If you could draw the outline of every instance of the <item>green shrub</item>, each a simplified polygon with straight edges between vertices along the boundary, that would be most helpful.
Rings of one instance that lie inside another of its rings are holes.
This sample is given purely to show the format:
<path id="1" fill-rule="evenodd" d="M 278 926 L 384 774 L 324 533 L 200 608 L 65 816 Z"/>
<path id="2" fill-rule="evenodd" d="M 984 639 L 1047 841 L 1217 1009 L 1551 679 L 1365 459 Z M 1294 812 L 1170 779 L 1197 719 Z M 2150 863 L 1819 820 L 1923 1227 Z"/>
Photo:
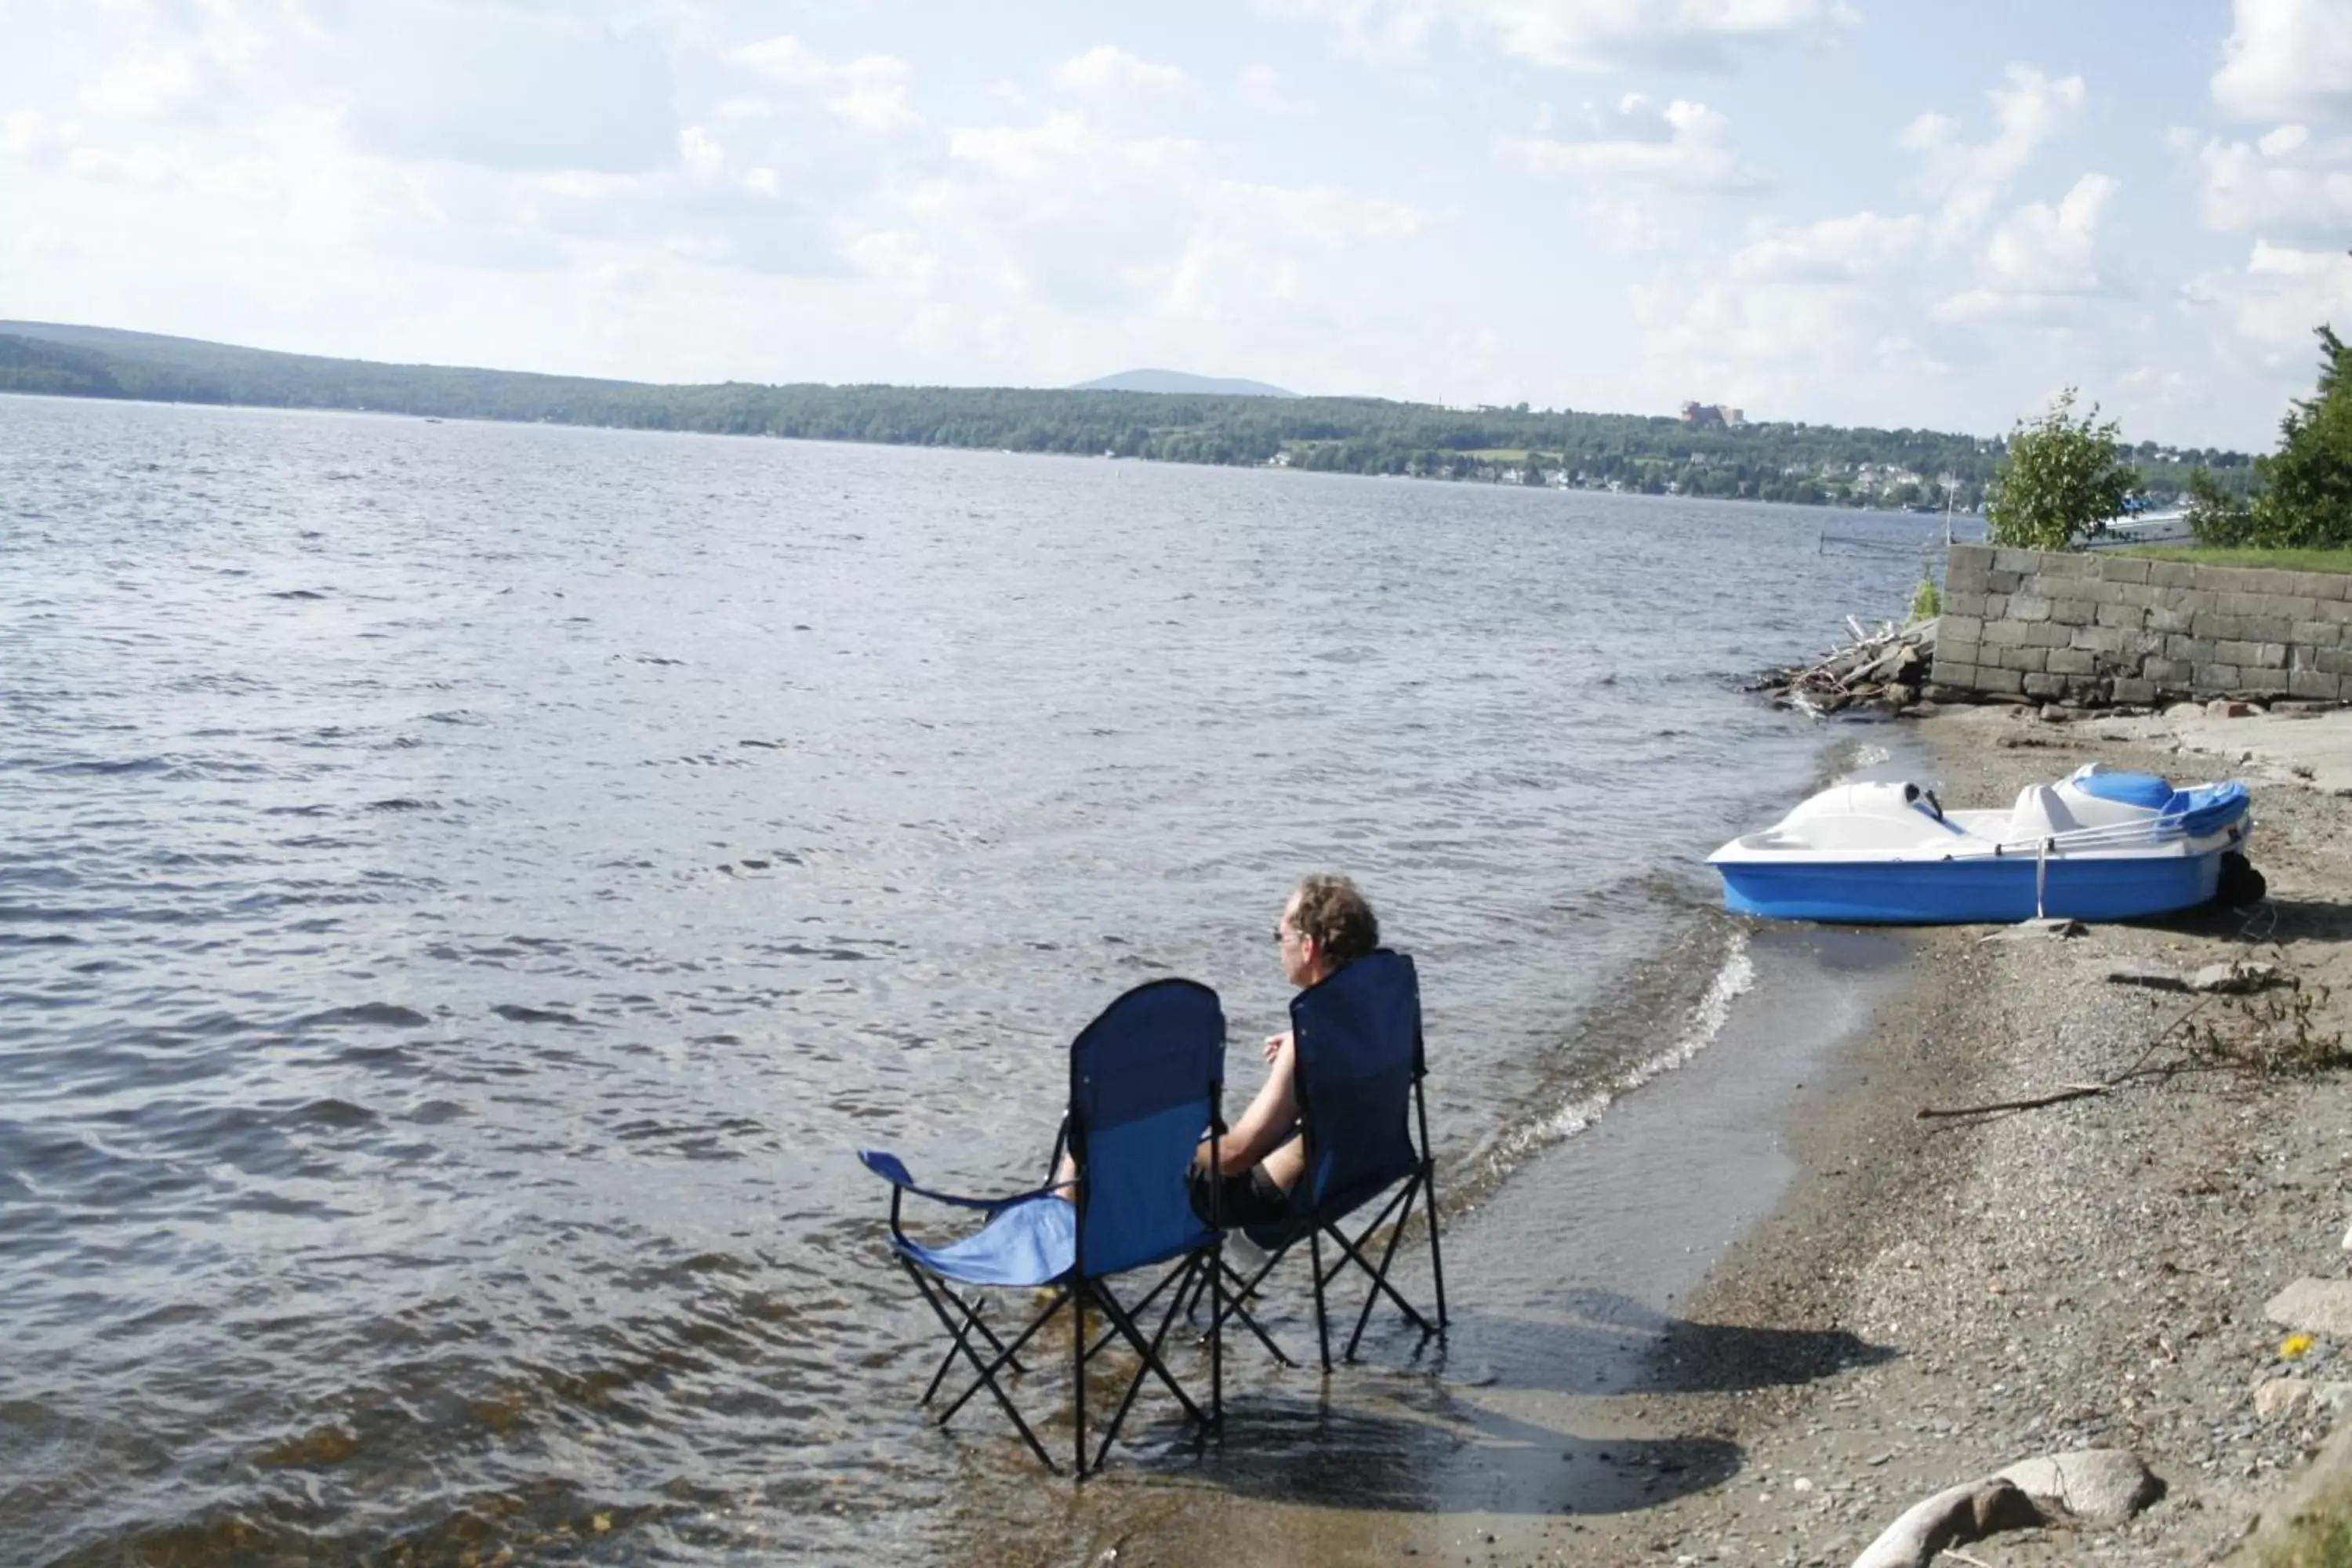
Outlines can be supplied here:
<path id="1" fill-rule="evenodd" d="M 1910 603 L 1908 616 L 1910 622 L 1916 623 L 1937 617 L 1940 613 L 1940 596 L 1932 577 L 1924 577 L 1916 588 Z"/>
<path id="2" fill-rule="evenodd" d="M 2352 1568 L 2352 1525 L 2341 1515 L 2306 1515 L 2296 1520 L 2291 1538 L 2264 1555 L 2265 1568 Z"/>
<path id="3" fill-rule="evenodd" d="M 2126 465 L 2116 422 L 2098 423 L 2096 405 L 2078 421 L 2072 416 L 2077 391 L 2068 386 L 2038 420 L 2020 422 L 2008 445 L 2009 458 L 2000 473 L 1988 515 L 1988 536 L 1994 544 L 2061 552 L 2119 515 L 2137 483 L 2137 474 Z"/>

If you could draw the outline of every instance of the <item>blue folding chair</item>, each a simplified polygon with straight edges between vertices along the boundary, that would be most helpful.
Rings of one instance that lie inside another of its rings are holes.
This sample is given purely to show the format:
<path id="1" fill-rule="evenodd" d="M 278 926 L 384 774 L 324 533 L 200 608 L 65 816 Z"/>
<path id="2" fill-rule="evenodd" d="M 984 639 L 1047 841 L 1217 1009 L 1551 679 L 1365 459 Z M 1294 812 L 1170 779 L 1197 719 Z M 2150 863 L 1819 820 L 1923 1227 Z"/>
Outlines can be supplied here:
<path id="1" fill-rule="evenodd" d="M 1116 1342 L 1140 1358 L 1092 1459 L 1098 1470 L 1148 1375 L 1166 1385 L 1190 1418 L 1205 1426 L 1222 1419 L 1221 1234 L 1196 1215 L 1190 1200 L 1187 1170 L 1204 1134 L 1214 1152 L 1219 1135 L 1225 1022 L 1216 993 L 1192 981 L 1163 978 L 1128 991 L 1088 1025 L 1071 1046 L 1069 1107 L 1046 1178 L 1049 1184 L 1066 1141 L 1080 1169 L 1074 1202 L 1044 1188 L 993 1200 L 956 1196 L 919 1187 L 896 1156 L 862 1150 L 861 1162 L 892 1184 L 891 1247 L 952 1341 L 921 1400 L 928 1406 L 960 1356 L 977 1376 L 939 1415 L 941 1426 L 985 1387 L 1048 1468 L 1058 1469 L 999 1379 L 1004 1371 L 1025 1372 L 1018 1354 L 1067 1304 L 1073 1309 L 1075 1456 L 1077 1478 L 1087 1475 L 1087 1377 L 1088 1363 Z M 1218 1291 L 1209 1340 L 1212 1399 L 1205 1414 L 1171 1374 L 1160 1353 L 1178 1305 L 1204 1285 Z M 902 1200 L 909 1193 L 987 1215 L 982 1228 L 953 1243 L 933 1247 L 908 1237 L 901 1225 Z M 1036 1318 L 1008 1342 L 982 1320 L 984 1290 L 1050 1289 L 1056 1293 Z M 1171 1262 L 1176 1265 L 1130 1305 L 1112 1292 L 1110 1278 Z M 1169 1299 L 1155 1332 L 1144 1332 L 1144 1317 L 1164 1292 Z M 1089 1340 L 1088 1308 L 1097 1309 L 1110 1327 Z"/>
<path id="2" fill-rule="evenodd" d="M 1246 1310 L 1260 1285 L 1300 1238 L 1309 1243 L 1321 1364 L 1332 1366 L 1326 1291 L 1351 1263 L 1369 1276 L 1366 1298 L 1342 1356 L 1351 1362 L 1375 1304 L 1385 1294 L 1426 1339 L 1446 1325 L 1440 1238 L 1423 1088 L 1426 1074 L 1417 973 L 1410 957 L 1382 948 L 1354 961 L 1291 1001 L 1295 1082 L 1307 1162 L 1285 1219 L 1244 1232 L 1271 1257 L 1246 1279 L 1219 1258 L 1221 1278 L 1233 1285 L 1227 1306 L 1213 1311 L 1213 1331 L 1223 1316 L 1237 1317 L 1285 1363 L 1293 1365 Z M 1400 1294 L 1387 1275 L 1417 1200 L 1423 1206 L 1436 1304 L 1433 1322 Z M 1371 1220 L 1350 1237 L 1339 1223 L 1391 1187 L 1398 1187 Z M 1372 1238 L 1391 1219 L 1395 1221 L 1376 1264 L 1368 1255 Z M 1327 1236 L 1339 1250 L 1327 1271 L 1321 1255 Z"/>

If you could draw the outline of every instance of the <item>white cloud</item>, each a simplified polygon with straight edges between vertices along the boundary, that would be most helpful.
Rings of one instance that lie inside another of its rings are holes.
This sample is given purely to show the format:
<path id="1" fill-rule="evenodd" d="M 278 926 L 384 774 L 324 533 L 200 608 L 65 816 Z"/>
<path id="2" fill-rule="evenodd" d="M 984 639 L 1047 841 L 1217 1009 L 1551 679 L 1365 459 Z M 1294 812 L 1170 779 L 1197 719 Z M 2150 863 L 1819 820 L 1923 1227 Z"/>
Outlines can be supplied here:
<path id="1" fill-rule="evenodd" d="M 1632 290 L 1633 311 L 1643 333 L 1644 375 L 1652 405 L 1664 407 L 1685 396 L 1742 403 L 1753 416 L 1839 417 L 1876 424 L 1891 423 L 1883 409 L 1918 406 L 1927 383 L 1948 374 L 1949 367 L 1915 341 L 1908 329 L 1916 318 L 1901 289 L 1847 279 L 1803 279 L 1696 267 L 1659 276 Z"/>
<path id="2" fill-rule="evenodd" d="M 205 106 L 211 86 L 194 50 L 145 53 L 115 64 L 81 93 L 82 107 L 96 114 L 126 118 L 167 121 L 184 117 Z"/>
<path id="3" fill-rule="evenodd" d="M 920 124 L 922 119 L 907 101 L 911 68 L 901 59 L 883 54 L 867 54 L 844 61 L 827 60 L 791 35 L 782 35 L 734 49 L 728 58 L 735 64 L 788 89 L 810 97 L 839 119 L 869 132 L 887 132 Z"/>
<path id="4" fill-rule="evenodd" d="M 2198 146 L 2190 133 L 2175 133 L 2176 147 L 2194 146 L 2200 221 L 2214 232 L 2322 240 L 2352 234 L 2352 137 L 2316 142 L 2303 124 L 2282 125 L 2251 144 L 2211 138 Z"/>
<path id="5" fill-rule="evenodd" d="M 1726 268 L 1733 277 L 1745 279 L 1800 282 L 1831 282 L 1877 276 L 1912 257 L 1927 235 L 1926 220 L 1916 215 L 1886 216 L 1868 211 L 1772 231 L 1733 254 Z"/>
<path id="6" fill-rule="evenodd" d="M 1764 416 L 1843 417 L 1885 425 L 1889 407 L 1917 408 L 1929 385 L 1949 375 L 1950 365 L 1915 334 L 1925 311 L 1916 272 L 1928 241 L 1929 222 L 1918 214 L 1884 215 L 1868 210 L 1803 224 L 1766 226 L 1719 262 L 1697 261 L 1664 269 L 1631 290 L 1632 313 L 1643 336 L 1643 384 L 1653 405 L 1669 406 L 1685 397 L 1738 403 Z"/>
<path id="7" fill-rule="evenodd" d="M 2225 112 L 2246 121 L 2274 121 L 2352 115 L 2352 8 L 2340 0 L 2235 0 L 2235 26 L 2224 47 L 2224 62 L 2210 83 L 2214 102 Z"/>
<path id="8" fill-rule="evenodd" d="M 77 124 L 58 122 L 35 110 L 16 110 L 0 120 L 0 152 L 34 165 L 47 165 L 61 160 L 80 132 Z"/>
<path id="9" fill-rule="evenodd" d="M 1303 116 L 1313 112 L 1312 105 L 1293 96 L 1282 73 L 1265 64 L 1255 64 L 1244 68 L 1236 78 L 1235 89 L 1244 102 L 1261 113 L 1282 117 Z"/>
<path id="10" fill-rule="evenodd" d="M 1676 100 L 1663 106 L 1632 94 L 1606 112 L 1587 110 L 1591 136 L 1580 140 L 1538 137 L 1499 137 L 1493 147 L 1496 159 L 1540 177 L 1570 180 L 1582 187 L 1585 211 L 1617 249 L 1654 248 L 1677 217 L 1689 216 L 1691 195 L 1729 194 L 1758 190 L 1768 183 L 1763 174 L 1742 161 L 1729 144 L 1727 118 L 1700 103 Z"/>
<path id="11" fill-rule="evenodd" d="M 1183 315 L 1241 316 L 1297 299 L 1301 253 L 1408 238 L 1424 225 L 1423 215 L 1406 205 L 1322 187 L 1276 187 L 1218 176 L 1207 149 L 1188 138 L 1120 135 L 1073 113 L 1059 112 L 1031 125 L 958 129 L 950 134 L 950 168 L 912 188 L 904 202 L 927 246 L 970 261 L 992 291 L 1080 311 L 1116 307 Z M 903 245 L 887 254 L 895 267 L 933 281 L 956 275 L 929 261 L 909 268 Z"/>
<path id="12" fill-rule="evenodd" d="M 1113 45 L 1101 45 L 1055 64 L 1050 75 L 1053 85 L 1065 94 L 1098 108 L 1130 108 L 1142 101 L 1179 100 L 1190 92 L 1191 79 L 1180 68 L 1146 61 Z"/>
<path id="13" fill-rule="evenodd" d="M 1995 124 L 1994 135 L 1980 143 L 1963 141 L 1958 121 L 1929 112 L 1916 118 L 1898 137 L 1899 145 L 1921 158 L 1922 165 L 1912 184 L 1918 193 L 1940 204 L 1938 235 L 1950 239 L 1979 226 L 2044 142 L 2071 126 L 2080 114 L 2087 89 L 2080 76 L 2053 80 L 2032 66 L 2014 63 L 2007 68 L 2004 85 L 1988 90 Z"/>
<path id="14" fill-rule="evenodd" d="M 2339 249 L 2303 250 L 2257 240 L 2242 269 L 2214 269 L 2197 275 L 2181 289 L 2180 303 L 2191 318 L 2207 323 L 2218 349 L 2227 358 L 2261 371 L 2281 373 L 2277 379 L 2282 385 L 2297 386 L 2297 376 L 2316 362 L 2311 336 L 2315 326 L 2326 321 L 2343 331 L 2352 327 L 2352 260 Z M 2307 395 L 2311 377 L 2303 374 L 2299 388 Z"/>
<path id="15" fill-rule="evenodd" d="M 618 33 L 598 21 L 503 9 L 422 3 L 383 3 L 352 9 L 350 32 L 334 41 L 334 66 L 351 97 L 351 126 L 364 149 L 400 158 L 436 159 L 514 171 L 574 169 L 632 173 L 669 166 L 675 160 L 677 133 L 667 52 L 660 37 L 646 29 Z"/>
<path id="16" fill-rule="evenodd" d="M 1538 175 L 1664 184 L 1685 190 L 1718 192 L 1752 189 L 1765 183 L 1762 174 L 1743 163 L 1728 145 L 1728 119 L 1703 104 L 1679 100 L 1658 106 L 1640 95 L 1628 95 L 1613 110 L 1594 117 L 1599 133 L 1588 139 L 1503 138 L 1496 144 L 1497 156 Z"/>
<path id="17" fill-rule="evenodd" d="M 1332 24 L 1349 51 L 1379 60 L 1419 58 L 1432 32 L 1443 24 L 1510 56 L 1553 68 L 1601 71 L 1631 67 L 1724 68 L 1740 50 L 1794 38 L 1832 35 L 1859 19 L 1841 0 L 1263 0 L 1279 14 L 1320 19 Z"/>
<path id="18" fill-rule="evenodd" d="M 708 184 L 722 177 L 726 163 L 726 150 L 700 126 L 687 126 L 679 133 L 679 152 L 681 163 L 689 179 L 700 184 Z"/>
<path id="19" fill-rule="evenodd" d="M 1171 136 L 1124 137 L 1103 132 L 1081 114 L 1059 110 L 1031 125 L 961 128 L 949 132 L 950 157 L 991 177 L 1000 189 L 1019 193 L 1024 199 L 1061 205 L 1097 191 L 1118 189 L 1129 181 L 1150 185 L 1192 178 L 1200 167 L 1204 150 L 1196 141 Z"/>
<path id="20" fill-rule="evenodd" d="M 226 115 L 279 86 L 289 51 L 279 18 L 226 5 L 182 5 L 155 0 L 110 0 L 102 12 L 119 31 L 110 47 L 86 57 L 91 70 L 75 90 L 79 108 L 96 119 L 171 124 L 185 129 L 219 123 Z"/>
<path id="21" fill-rule="evenodd" d="M 1959 322 L 2002 315 L 2032 316 L 2103 291 L 2105 285 L 2098 262 L 2098 230 L 2119 184 L 2106 175 L 2095 173 L 2082 176 L 2058 204 L 2030 204 L 2015 210 L 1994 229 L 1980 260 L 1979 286 L 1939 301 L 1932 312 L 1937 320 Z"/>
<path id="22" fill-rule="evenodd" d="M 2055 203 L 2022 205 L 2007 214 L 1965 253 L 1937 245 L 1933 214 L 1863 211 L 1805 224 L 1766 226 L 1720 260 L 1670 267 L 1631 291 L 1643 348 L 1643 381 L 1654 399 L 1731 400 L 1761 416 L 1993 429 L 2054 378 L 2100 385 L 2120 357 L 2147 350 L 2129 325 L 2102 315 L 2098 332 L 2074 330 L 2074 317 L 2113 295 L 2099 248 L 2120 184 L 2105 174 L 2086 174 Z M 2174 427 L 2194 416 L 2173 411 Z"/>

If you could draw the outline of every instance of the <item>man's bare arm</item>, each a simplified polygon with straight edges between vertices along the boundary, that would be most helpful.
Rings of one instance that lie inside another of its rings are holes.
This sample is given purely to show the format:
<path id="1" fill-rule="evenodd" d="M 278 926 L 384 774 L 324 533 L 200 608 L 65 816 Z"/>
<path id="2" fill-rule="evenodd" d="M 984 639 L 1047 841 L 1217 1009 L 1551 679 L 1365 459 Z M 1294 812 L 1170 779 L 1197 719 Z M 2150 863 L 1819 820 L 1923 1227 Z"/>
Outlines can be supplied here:
<path id="1" fill-rule="evenodd" d="M 1295 1051 L 1286 1034 L 1272 1058 L 1273 1067 L 1266 1080 L 1245 1112 L 1223 1138 L 1220 1152 L 1221 1173 L 1230 1175 L 1244 1173 L 1292 1136 L 1297 1118 L 1294 1081 Z"/>

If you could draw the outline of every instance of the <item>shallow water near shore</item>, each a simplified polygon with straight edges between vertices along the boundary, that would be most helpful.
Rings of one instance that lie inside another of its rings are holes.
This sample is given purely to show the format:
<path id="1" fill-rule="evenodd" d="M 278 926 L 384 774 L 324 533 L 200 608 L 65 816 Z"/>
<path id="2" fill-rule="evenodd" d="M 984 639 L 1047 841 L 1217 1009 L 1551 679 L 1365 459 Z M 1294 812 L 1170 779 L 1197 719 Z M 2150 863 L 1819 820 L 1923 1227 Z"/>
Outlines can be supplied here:
<path id="1" fill-rule="evenodd" d="M 1170 972 L 1217 984 L 1233 1025 L 1233 1099 L 1255 1087 L 1255 1040 L 1282 1023 L 1272 918 L 1290 879 L 1319 865 L 1357 872 L 1425 975 L 1444 1190 L 1465 1212 L 1447 1369 L 1512 1364 L 1566 1324 L 1534 1313 L 1546 1247 L 1591 1258 L 1576 1278 L 1654 1314 L 1676 1289 L 1727 1124 L 1693 1125 L 1669 1183 L 1616 1102 L 1744 1093 L 1727 1041 L 1773 1007 L 1776 949 L 1718 917 L 1698 856 L 1814 783 L 1822 732 L 1739 696 L 1733 677 L 1825 644 L 1844 610 L 1903 602 L 1911 562 L 1819 553 L 1822 529 L 1915 540 L 1925 520 L 973 454 L 0 398 L 0 1556 L 75 1562 L 516 1552 L 652 1563 L 957 1554 L 978 1524 L 1040 1506 L 1026 1452 L 982 1415 L 942 1437 L 914 1409 L 932 1346 L 877 1243 L 883 1195 L 847 1152 L 882 1144 L 939 1184 L 994 1191 L 1033 1181 L 1051 1137 L 1067 1037 L 1120 988 Z M 1274 1453 L 1354 1451 L 1350 1412 L 1274 1389 L 1257 1418 Z M 1149 1420 L 1125 1462 L 1150 1485 L 1216 1485 Z M 1449 1485 L 1431 1448 L 1404 1444 L 1380 1474 L 1400 1497 Z M 1586 1222 L 1512 1197 L 1582 1183 L 1614 1195 Z"/>

